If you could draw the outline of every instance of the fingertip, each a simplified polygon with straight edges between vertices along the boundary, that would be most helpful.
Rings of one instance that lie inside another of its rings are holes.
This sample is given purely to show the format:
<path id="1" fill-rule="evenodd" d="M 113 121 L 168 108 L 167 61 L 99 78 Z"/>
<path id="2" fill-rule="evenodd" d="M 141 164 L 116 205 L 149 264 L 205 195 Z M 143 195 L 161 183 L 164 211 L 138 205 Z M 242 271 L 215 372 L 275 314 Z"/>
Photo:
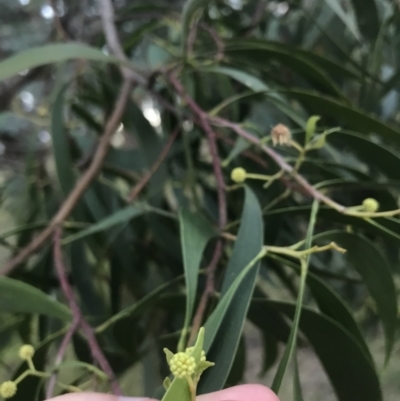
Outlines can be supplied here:
<path id="1" fill-rule="evenodd" d="M 232 387 L 216 392 L 204 395 L 198 397 L 198 401 L 247 401 L 251 400 L 260 401 L 279 401 L 279 399 L 273 391 L 267 387 L 260 384 L 246 384 Z"/>
<path id="2" fill-rule="evenodd" d="M 137 397 L 119 397 L 109 394 L 98 393 L 88 392 L 83 392 L 81 393 L 72 393 L 59 396 L 46 401 L 157 401 L 159 400 L 154 400 L 147 398 L 141 397 L 135 398 Z"/>

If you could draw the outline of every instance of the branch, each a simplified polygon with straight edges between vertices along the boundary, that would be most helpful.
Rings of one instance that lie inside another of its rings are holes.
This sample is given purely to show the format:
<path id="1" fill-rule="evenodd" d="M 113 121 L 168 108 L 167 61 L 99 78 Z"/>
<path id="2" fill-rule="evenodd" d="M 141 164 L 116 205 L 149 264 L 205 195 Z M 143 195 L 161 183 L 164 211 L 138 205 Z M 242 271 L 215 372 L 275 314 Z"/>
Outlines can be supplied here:
<path id="1" fill-rule="evenodd" d="M 176 77 L 172 73 L 168 78 L 178 93 L 187 103 L 198 119 L 198 123 L 206 134 L 208 139 L 209 146 L 212 159 L 214 173 L 217 181 L 217 188 L 219 208 L 219 223 L 218 225 L 221 230 L 226 226 L 227 220 L 227 211 L 225 191 L 225 185 L 216 143 L 216 135 L 209 122 L 208 114 L 200 108 L 197 104 L 185 91 L 183 87 Z"/>
<path id="2" fill-rule="evenodd" d="M 93 357 L 98 363 L 100 367 L 107 375 L 109 377 L 114 394 L 120 396 L 122 395 L 122 391 L 119 385 L 112 369 L 106 358 L 101 350 L 96 338 L 94 330 L 85 320 L 74 296 L 72 288 L 69 283 L 66 270 L 63 259 L 61 244 L 62 234 L 62 229 L 58 226 L 54 234 L 54 260 L 57 273 L 63 293 L 67 299 L 75 321 L 80 325 L 85 335 Z"/>
<path id="3" fill-rule="evenodd" d="M 244 138 L 249 142 L 259 146 L 281 169 L 293 177 L 307 192 L 310 195 L 315 199 L 320 201 L 331 207 L 341 213 L 345 212 L 346 208 L 323 194 L 314 187 L 289 164 L 285 161 L 283 157 L 269 147 L 262 143 L 260 139 L 249 133 L 238 124 L 219 117 L 210 118 L 211 122 L 216 125 L 232 129 L 236 134 Z"/>
<path id="4" fill-rule="evenodd" d="M 62 362 L 68 346 L 71 341 L 74 334 L 78 328 L 80 323 L 79 317 L 74 317 L 73 322 L 68 331 L 64 337 L 58 350 L 55 359 L 54 364 L 54 368 L 57 369 Z M 57 383 L 57 371 L 51 377 L 48 384 L 46 392 L 46 399 L 50 399 L 53 397 L 54 389 Z"/>
<path id="5" fill-rule="evenodd" d="M 187 103 L 198 119 L 198 123 L 206 134 L 208 139 L 209 146 L 212 159 L 214 174 L 217 181 L 217 188 L 219 208 L 219 215 L 218 226 L 220 230 L 224 229 L 227 223 L 227 208 L 225 190 L 225 185 L 219 156 L 216 141 L 216 135 L 209 123 L 208 116 L 186 92 L 181 84 L 174 75 L 170 74 L 169 80 L 179 94 Z M 201 325 L 209 297 L 214 292 L 215 271 L 223 251 L 223 240 L 218 240 L 212 259 L 206 270 L 206 278 L 207 276 L 206 286 L 194 317 L 189 343 L 193 340 L 197 332 Z"/>
<path id="6" fill-rule="evenodd" d="M 206 271 L 207 278 L 206 279 L 206 285 L 205 289 L 202 294 L 199 304 L 193 319 L 190 336 L 188 342 L 189 345 L 191 345 L 195 338 L 202 324 L 203 319 L 205 312 L 208 300 L 214 293 L 214 287 L 215 271 L 219 261 L 222 255 L 223 247 L 223 242 L 220 240 L 218 240 L 211 260 L 209 265 L 207 266 Z"/>
<path id="7" fill-rule="evenodd" d="M 176 128 L 173 132 L 169 137 L 159 155 L 157 159 L 151 167 L 150 169 L 141 179 L 135 186 L 130 193 L 128 197 L 128 201 L 131 202 L 134 200 L 158 169 L 168 154 L 178 134 L 179 128 Z"/>
<path id="8" fill-rule="evenodd" d="M 216 62 L 217 61 L 221 61 L 224 57 L 224 43 L 223 41 L 214 28 L 205 23 L 201 21 L 199 25 L 202 29 L 209 33 L 209 34 L 215 43 L 217 48 Z"/>
<path id="9" fill-rule="evenodd" d="M 81 177 L 75 187 L 61 206 L 58 212 L 52 219 L 48 226 L 12 259 L 8 261 L 0 272 L 0 275 L 7 275 L 21 263 L 27 259 L 30 255 L 41 247 L 49 238 L 55 230 L 69 215 L 90 184 L 97 175 L 102 165 L 110 145 L 110 140 L 117 128 L 124 112 L 127 101 L 131 92 L 132 82 L 126 79 L 123 84 L 113 112 L 110 117 L 105 127 L 104 133 L 99 142 L 96 152 L 88 169 Z"/>
<path id="10" fill-rule="evenodd" d="M 99 5 L 101 12 L 102 21 L 104 33 L 106 38 L 107 45 L 111 53 L 113 54 L 122 61 L 129 61 L 123 50 L 122 46 L 120 42 L 115 24 L 115 15 L 113 6 L 111 0 L 99 0 Z M 130 69 L 125 68 L 121 68 L 121 71 L 126 80 L 127 79 L 132 80 L 143 85 L 147 84 L 147 80 L 142 76 L 136 72 Z"/>

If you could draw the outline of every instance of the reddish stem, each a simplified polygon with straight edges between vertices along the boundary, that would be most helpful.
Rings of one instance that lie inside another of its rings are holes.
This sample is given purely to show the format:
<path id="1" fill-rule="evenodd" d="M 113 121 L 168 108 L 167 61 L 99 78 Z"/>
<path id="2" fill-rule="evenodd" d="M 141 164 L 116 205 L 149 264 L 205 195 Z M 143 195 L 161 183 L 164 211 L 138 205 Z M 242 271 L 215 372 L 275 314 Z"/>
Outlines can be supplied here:
<path id="1" fill-rule="evenodd" d="M 163 148 L 160 153 L 157 159 L 151 167 L 150 169 L 141 179 L 135 186 L 130 193 L 128 199 L 129 202 L 132 202 L 142 190 L 161 165 L 164 160 L 167 156 L 178 134 L 179 128 L 176 128 L 173 132 L 169 137 Z"/>
<path id="2" fill-rule="evenodd" d="M 79 317 L 74 317 L 73 323 L 71 325 L 68 331 L 65 335 L 61 343 L 56 355 L 54 363 L 54 368 L 58 368 L 62 362 L 68 346 L 71 341 L 74 334 L 78 328 L 80 323 Z M 54 389 L 56 385 L 57 381 L 57 373 L 54 373 L 51 377 L 48 384 L 46 394 L 46 399 L 49 399 L 53 397 Z"/>
<path id="3" fill-rule="evenodd" d="M 85 335 L 93 357 L 98 363 L 101 369 L 109 376 L 114 395 L 122 396 L 122 391 L 119 385 L 112 369 L 106 358 L 101 350 L 92 327 L 88 324 L 84 318 L 74 295 L 72 288 L 69 283 L 65 266 L 63 260 L 61 243 L 62 235 L 62 230 L 59 226 L 54 233 L 54 260 L 57 273 L 62 290 L 68 302 L 73 315 L 74 319 L 78 321 Z"/>
<path id="4" fill-rule="evenodd" d="M 213 166 L 214 173 L 217 181 L 217 188 L 219 208 L 219 228 L 222 229 L 226 226 L 227 218 L 225 189 L 225 185 L 219 156 L 216 141 L 216 135 L 209 122 L 207 113 L 202 110 L 192 98 L 188 95 L 179 81 L 173 74 L 169 74 L 169 80 L 179 94 L 186 101 L 188 105 L 198 118 L 198 123 L 206 134 L 208 140 Z"/>

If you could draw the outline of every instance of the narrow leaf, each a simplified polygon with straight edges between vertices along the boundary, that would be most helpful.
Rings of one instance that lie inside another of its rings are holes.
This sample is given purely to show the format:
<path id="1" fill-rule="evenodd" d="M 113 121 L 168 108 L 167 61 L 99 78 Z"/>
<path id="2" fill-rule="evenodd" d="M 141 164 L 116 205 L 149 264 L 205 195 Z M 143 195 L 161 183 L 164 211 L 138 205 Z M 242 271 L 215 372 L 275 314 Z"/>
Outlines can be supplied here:
<path id="1" fill-rule="evenodd" d="M 315 299 L 321 312 L 333 319 L 344 327 L 355 339 L 364 351 L 366 355 L 373 365 L 373 360 L 361 330 L 354 318 L 348 305 L 335 290 L 313 273 L 309 272 L 307 278 L 307 284 L 311 291 L 313 296 Z M 278 256 L 273 255 L 272 258 L 279 261 L 283 264 L 300 271 L 300 266 L 293 262 Z"/>
<path id="2" fill-rule="evenodd" d="M 286 345 L 284 353 L 280 362 L 271 387 L 274 392 L 278 394 L 280 388 L 287 368 L 289 364 L 292 355 L 296 346 L 301 314 L 308 270 L 309 256 L 307 258 L 301 260 L 301 271 L 298 297 L 296 303 L 296 309 L 292 327 L 287 345 Z M 315 200 L 312 207 L 305 245 L 306 249 L 311 248 L 315 224 L 319 207 L 319 202 Z"/>
<path id="3" fill-rule="evenodd" d="M 386 344 L 386 364 L 388 361 L 394 344 L 397 322 L 397 297 L 392 275 L 387 260 L 376 247 L 372 242 L 361 236 L 342 231 L 321 234 L 315 237 L 315 240 L 333 241 L 347 249 L 346 259 L 357 271 L 362 277 L 364 282 L 378 309 L 384 328 Z"/>
<path id="4" fill-rule="evenodd" d="M 352 401 L 357 400 L 382 401 L 382 395 L 378 376 L 376 371 L 362 350 L 349 332 L 332 319 L 322 314 L 320 314 L 308 308 L 303 307 L 300 329 L 307 337 L 319 358 L 333 386 L 338 397 L 339 401 Z M 260 299 L 254 299 L 254 303 L 263 305 L 286 314 L 289 318 L 293 319 L 295 313 L 296 305 L 290 303 Z"/>
<path id="5" fill-rule="evenodd" d="M 145 213 L 151 209 L 147 209 L 145 205 L 131 205 L 119 210 L 111 215 L 106 217 L 94 224 L 85 229 L 78 232 L 67 237 L 63 240 L 63 244 L 67 244 L 77 240 L 94 234 L 100 232 L 104 231 L 118 224 L 125 223 L 132 219 Z"/>
<path id="6" fill-rule="evenodd" d="M 42 314 L 60 319 L 66 321 L 70 320 L 71 316 L 69 309 L 62 304 L 53 299 L 41 291 L 32 286 L 21 281 L 6 277 L 0 277 L 0 311 L 5 312 L 32 313 Z"/>
<path id="7" fill-rule="evenodd" d="M 297 358 L 297 354 L 295 354 L 293 360 L 294 364 L 293 381 L 293 389 L 294 401 L 304 401 L 303 397 L 302 392 L 301 384 Z"/>
<path id="8" fill-rule="evenodd" d="M 307 145 L 312 138 L 316 130 L 316 126 L 321 117 L 319 116 L 311 116 L 308 120 L 306 126 L 305 144 Z"/>
<path id="9" fill-rule="evenodd" d="M 182 248 L 186 288 L 186 307 L 185 320 L 181 338 L 178 349 L 183 350 L 187 332 L 193 312 L 197 288 L 199 270 L 202 257 L 204 250 L 208 242 L 214 234 L 214 231 L 209 223 L 202 215 L 193 213 L 186 209 L 184 209 L 179 213 L 180 233 Z"/>
<path id="10" fill-rule="evenodd" d="M 1 62 L 0 63 L 0 81 L 6 79 L 23 71 L 40 66 L 52 63 L 79 58 L 97 61 L 102 61 L 110 63 L 118 64 L 122 63 L 119 59 L 105 54 L 100 50 L 89 46 L 77 43 L 60 43 L 58 44 L 53 44 L 45 45 L 26 50 L 10 57 Z"/>
<path id="11" fill-rule="evenodd" d="M 235 358 L 251 298 L 253 293 L 255 282 L 258 276 L 259 262 L 241 282 L 231 299 L 226 313 L 220 315 L 221 320 L 219 329 L 215 336 L 209 356 L 210 360 L 216 363 L 215 367 L 205 374 L 201 387 L 201 392 L 211 392 L 223 388 Z M 238 235 L 225 275 L 221 291 L 222 299 L 229 295 L 229 291 L 234 287 L 235 279 L 239 277 L 245 266 L 249 264 L 259 252 L 263 244 L 263 222 L 260 205 L 256 197 L 250 188 L 245 187 L 245 202 Z M 206 325 L 206 337 L 210 322 L 212 315 Z"/>

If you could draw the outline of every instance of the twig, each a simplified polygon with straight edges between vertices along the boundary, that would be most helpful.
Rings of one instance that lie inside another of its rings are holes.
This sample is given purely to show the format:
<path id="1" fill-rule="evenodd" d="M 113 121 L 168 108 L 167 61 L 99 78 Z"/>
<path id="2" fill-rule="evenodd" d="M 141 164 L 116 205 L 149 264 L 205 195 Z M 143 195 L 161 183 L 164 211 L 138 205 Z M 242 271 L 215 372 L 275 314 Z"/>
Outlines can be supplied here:
<path id="1" fill-rule="evenodd" d="M 57 273 L 63 293 L 66 297 L 75 320 L 78 321 L 85 335 L 93 357 L 98 363 L 100 367 L 109 378 L 111 383 L 112 388 L 115 395 L 122 396 L 122 391 L 119 385 L 112 369 L 100 348 L 93 329 L 86 321 L 82 315 L 81 311 L 74 296 L 72 288 L 69 283 L 63 259 L 62 251 L 61 247 L 62 231 L 61 227 L 57 227 L 54 234 L 54 260 Z"/>
<path id="2" fill-rule="evenodd" d="M 226 127 L 231 129 L 249 142 L 257 145 L 283 170 L 293 177 L 313 198 L 322 202 L 343 214 L 346 209 L 347 208 L 339 204 L 323 194 L 310 184 L 304 177 L 297 173 L 291 165 L 286 162 L 282 156 L 269 147 L 262 143 L 260 139 L 249 133 L 238 124 L 219 117 L 210 118 L 211 122 L 218 126 Z"/>
<path id="3" fill-rule="evenodd" d="M 241 154 L 245 157 L 253 161 L 263 167 L 266 168 L 268 167 L 268 164 L 263 158 L 256 154 L 248 150 L 244 150 Z M 232 146 L 234 146 L 235 145 L 235 141 L 225 136 L 220 133 L 216 132 L 216 135 L 218 139 Z"/>
<path id="4" fill-rule="evenodd" d="M 55 3 L 55 0 L 50 0 L 50 4 L 54 11 L 55 16 L 54 17 L 54 21 L 56 30 L 58 35 L 61 40 L 65 40 L 66 41 L 71 40 L 70 36 L 69 35 L 66 30 L 65 30 L 57 11 L 57 7 Z"/>
<path id="5" fill-rule="evenodd" d="M 61 206 L 58 212 L 52 219 L 48 226 L 12 259 L 8 261 L 0 272 L 0 275 L 7 275 L 30 255 L 42 246 L 55 230 L 69 215 L 90 184 L 97 175 L 105 158 L 110 145 L 110 140 L 117 128 L 124 112 L 127 101 L 131 92 L 132 82 L 126 79 L 123 84 L 113 112 L 110 117 L 105 127 L 104 133 L 99 142 L 96 152 L 88 169 L 81 177 L 75 187 Z"/>
<path id="6" fill-rule="evenodd" d="M 110 0 L 99 0 L 99 5 L 101 12 L 102 21 L 104 33 L 106 38 L 107 45 L 111 53 L 112 53 L 122 61 L 129 61 L 123 50 L 122 46 L 120 42 L 115 24 L 115 15 L 113 6 Z M 125 68 L 121 68 L 121 72 L 126 79 L 132 80 L 140 84 L 144 85 L 148 82 L 143 76 L 134 71 L 130 69 Z"/>
<path id="7" fill-rule="evenodd" d="M 205 289 L 202 294 L 199 304 L 193 319 L 191 330 L 188 342 L 189 345 L 191 345 L 195 338 L 202 324 L 203 318 L 205 313 L 208 300 L 214 293 L 214 285 L 215 271 L 219 261 L 222 255 L 223 247 L 223 241 L 219 240 L 218 241 L 215 248 L 214 253 L 210 262 L 206 269 L 206 274 L 207 276 Z"/>
<path id="8" fill-rule="evenodd" d="M 192 26 L 189 32 L 187 43 L 187 52 L 190 56 L 192 54 L 194 46 L 194 44 L 196 40 L 197 33 L 197 29 L 198 21 L 194 21 L 192 24 Z"/>
<path id="9" fill-rule="evenodd" d="M 128 197 L 128 201 L 131 202 L 134 200 L 158 169 L 168 154 L 178 134 L 179 128 L 176 128 L 169 137 L 159 155 L 157 159 L 151 167 L 150 169 L 141 179 L 135 186 L 130 193 Z"/>
<path id="10" fill-rule="evenodd" d="M 244 37 L 250 37 L 254 30 L 259 24 L 262 20 L 265 14 L 265 8 L 267 4 L 267 0 L 259 0 L 255 8 L 254 14 L 253 14 L 251 22 L 249 26 L 244 34 Z"/>
<path id="11" fill-rule="evenodd" d="M 73 322 L 64 337 L 57 352 L 54 362 L 54 368 L 57 369 L 62 362 L 68 346 L 71 341 L 74 334 L 78 328 L 80 323 L 79 317 L 74 317 Z M 46 392 L 46 399 L 49 399 L 53 397 L 54 389 L 57 383 L 57 371 L 51 377 L 48 384 Z"/>
<path id="12" fill-rule="evenodd" d="M 221 61 L 224 57 L 224 44 L 221 38 L 218 34 L 216 30 L 204 22 L 202 20 L 199 24 L 199 25 L 202 29 L 209 33 L 209 34 L 214 41 L 216 45 L 217 49 L 216 61 Z"/>
<path id="13" fill-rule="evenodd" d="M 219 210 L 218 226 L 221 231 L 227 225 L 227 210 L 225 190 L 225 185 L 219 156 L 216 141 L 216 135 L 209 123 L 207 113 L 202 110 L 197 104 L 185 91 L 181 84 L 175 76 L 171 73 L 169 80 L 176 90 L 185 100 L 198 119 L 198 123 L 206 134 L 208 139 L 209 146 L 212 159 L 214 173 L 217 183 L 217 187 Z M 206 274 L 207 278 L 205 291 L 203 292 L 201 300 L 194 317 L 190 338 L 191 339 L 196 335 L 202 321 L 208 300 L 214 289 L 215 270 L 222 255 L 223 245 L 222 240 L 218 240 L 212 259 L 206 270 Z"/>
<path id="14" fill-rule="evenodd" d="M 214 173 L 217 181 L 217 188 L 219 208 L 219 228 L 222 229 L 225 227 L 227 220 L 225 185 L 216 143 L 216 135 L 209 122 L 207 113 L 200 108 L 197 104 L 185 91 L 183 87 L 176 77 L 172 74 L 168 76 L 171 83 L 177 91 L 181 95 L 198 118 L 198 123 L 207 135 L 213 166 Z"/>

